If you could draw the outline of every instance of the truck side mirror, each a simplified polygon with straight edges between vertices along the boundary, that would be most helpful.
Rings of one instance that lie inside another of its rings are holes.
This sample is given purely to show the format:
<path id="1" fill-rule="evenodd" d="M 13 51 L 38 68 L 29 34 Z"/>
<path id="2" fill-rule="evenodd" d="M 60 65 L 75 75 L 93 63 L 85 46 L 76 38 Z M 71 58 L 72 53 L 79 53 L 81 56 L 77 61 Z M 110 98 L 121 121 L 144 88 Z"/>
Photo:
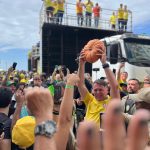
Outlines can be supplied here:
<path id="1" fill-rule="evenodd" d="M 113 44 L 111 44 L 110 47 L 110 51 L 109 58 L 110 64 L 116 64 L 118 62 L 118 58 L 119 44 L 117 43 Z"/>

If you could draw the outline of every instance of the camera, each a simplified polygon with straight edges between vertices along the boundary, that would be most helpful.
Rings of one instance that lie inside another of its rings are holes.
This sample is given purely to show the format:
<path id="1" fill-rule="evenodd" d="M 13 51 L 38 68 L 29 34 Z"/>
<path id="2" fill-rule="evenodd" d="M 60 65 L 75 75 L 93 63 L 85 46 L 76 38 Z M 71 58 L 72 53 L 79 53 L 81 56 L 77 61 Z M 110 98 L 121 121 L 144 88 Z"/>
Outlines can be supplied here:
<path id="1" fill-rule="evenodd" d="M 62 67 L 62 71 L 65 77 L 67 74 L 67 67 L 64 65 L 60 66 Z"/>

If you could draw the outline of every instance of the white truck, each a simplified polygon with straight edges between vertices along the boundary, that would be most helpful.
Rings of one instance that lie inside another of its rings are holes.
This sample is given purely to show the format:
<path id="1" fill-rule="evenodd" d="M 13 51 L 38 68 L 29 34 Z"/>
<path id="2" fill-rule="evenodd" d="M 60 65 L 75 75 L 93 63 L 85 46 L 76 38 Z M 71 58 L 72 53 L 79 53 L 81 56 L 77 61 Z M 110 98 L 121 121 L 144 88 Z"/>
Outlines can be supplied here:
<path id="1" fill-rule="evenodd" d="M 149 75 L 150 75 L 150 38 L 149 36 L 141 35 L 137 35 L 130 33 L 125 33 L 125 34 L 108 37 L 101 39 L 105 44 L 106 48 L 107 58 L 108 63 L 110 64 L 110 68 L 115 72 L 117 70 L 119 62 L 125 62 L 125 67 L 124 69 L 127 73 L 128 71 L 128 79 L 132 78 L 136 78 L 140 80 L 141 81 L 143 81 L 144 76 Z M 98 61 L 92 64 L 92 77 L 93 81 L 101 77 L 105 77 L 105 74 L 101 63 L 99 59 Z"/>

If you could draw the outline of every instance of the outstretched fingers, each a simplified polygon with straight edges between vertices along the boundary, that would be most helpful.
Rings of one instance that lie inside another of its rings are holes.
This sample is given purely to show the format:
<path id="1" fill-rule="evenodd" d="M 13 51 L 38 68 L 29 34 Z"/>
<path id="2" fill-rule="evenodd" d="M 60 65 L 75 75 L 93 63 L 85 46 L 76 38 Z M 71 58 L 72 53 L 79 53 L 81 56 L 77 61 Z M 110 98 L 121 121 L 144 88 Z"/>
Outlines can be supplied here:
<path id="1" fill-rule="evenodd" d="M 106 113 L 104 119 L 104 131 L 105 129 L 104 138 L 104 149 L 107 150 L 124 150 L 125 148 L 125 136 L 126 138 L 124 123 L 123 118 L 121 112 L 121 105 L 118 99 L 115 99 L 111 101 L 107 108 Z"/>
<path id="2" fill-rule="evenodd" d="M 82 122 L 81 122 L 78 129 L 77 138 L 77 144 L 78 150 L 100 150 L 100 137 L 98 128 L 94 122 L 86 121 Z"/>
<path id="3" fill-rule="evenodd" d="M 148 141 L 149 134 L 148 129 L 148 121 L 150 121 L 150 115 L 148 111 L 144 110 L 139 110 L 139 112 L 138 110 L 134 116 L 133 116 L 129 125 L 128 131 L 128 135 L 127 150 L 144 150 L 146 148 Z"/>

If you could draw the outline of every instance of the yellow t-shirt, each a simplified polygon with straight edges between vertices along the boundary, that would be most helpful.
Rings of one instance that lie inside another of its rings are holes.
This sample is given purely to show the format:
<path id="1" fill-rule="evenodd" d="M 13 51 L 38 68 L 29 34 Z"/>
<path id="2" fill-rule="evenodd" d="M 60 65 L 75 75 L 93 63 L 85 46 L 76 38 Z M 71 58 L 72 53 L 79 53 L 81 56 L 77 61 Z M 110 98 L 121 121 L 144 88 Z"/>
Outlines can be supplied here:
<path id="1" fill-rule="evenodd" d="M 124 17 L 124 10 L 120 8 L 118 10 L 118 19 L 123 19 Z"/>
<path id="2" fill-rule="evenodd" d="M 124 81 L 120 79 L 121 80 L 118 80 L 119 85 L 121 83 L 126 83 Z"/>
<path id="3" fill-rule="evenodd" d="M 55 15 L 57 12 L 57 2 L 55 2 L 54 5 L 54 10 L 53 14 Z"/>
<path id="4" fill-rule="evenodd" d="M 100 113 L 104 113 L 106 110 L 106 108 L 108 104 L 109 103 L 111 98 L 108 96 L 108 98 L 104 100 L 100 101 L 96 100 L 94 96 L 88 92 L 85 97 L 84 100 L 84 102 L 86 106 L 86 113 L 85 120 L 91 120 L 95 122 L 98 126 L 99 128 L 100 126 Z"/>
<path id="5" fill-rule="evenodd" d="M 92 13 L 93 2 L 87 3 L 89 2 L 85 2 L 86 10 L 86 12 Z"/>
<path id="6" fill-rule="evenodd" d="M 127 20 L 128 20 L 128 11 L 124 11 L 124 19 Z"/>
<path id="7" fill-rule="evenodd" d="M 57 5 L 57 10 L 64 11 L 64 2 L 58 2 Z"/>
<path id="8" fill-rule="evenodd" d="M 54 2 L 51 0 L 45 0 L 45 5 L 46 9 L 48 7 L 53 7 L 54 6 Z"/>
<path id="9" fill-rule="evenodd" d="M 119 88 L 122 92 L 122 89 L 120 85 L 122 83 L 126 83 L 126 82 L 120 79 L 119 81 L 118 79 Z"/>
<path id="10" fill-rule="evenodd" d="M 115 25 L 116 23 L 116 17 L 117 16 L 113 15 L 110 17 L 110 21 L 111 25 Z"/>

